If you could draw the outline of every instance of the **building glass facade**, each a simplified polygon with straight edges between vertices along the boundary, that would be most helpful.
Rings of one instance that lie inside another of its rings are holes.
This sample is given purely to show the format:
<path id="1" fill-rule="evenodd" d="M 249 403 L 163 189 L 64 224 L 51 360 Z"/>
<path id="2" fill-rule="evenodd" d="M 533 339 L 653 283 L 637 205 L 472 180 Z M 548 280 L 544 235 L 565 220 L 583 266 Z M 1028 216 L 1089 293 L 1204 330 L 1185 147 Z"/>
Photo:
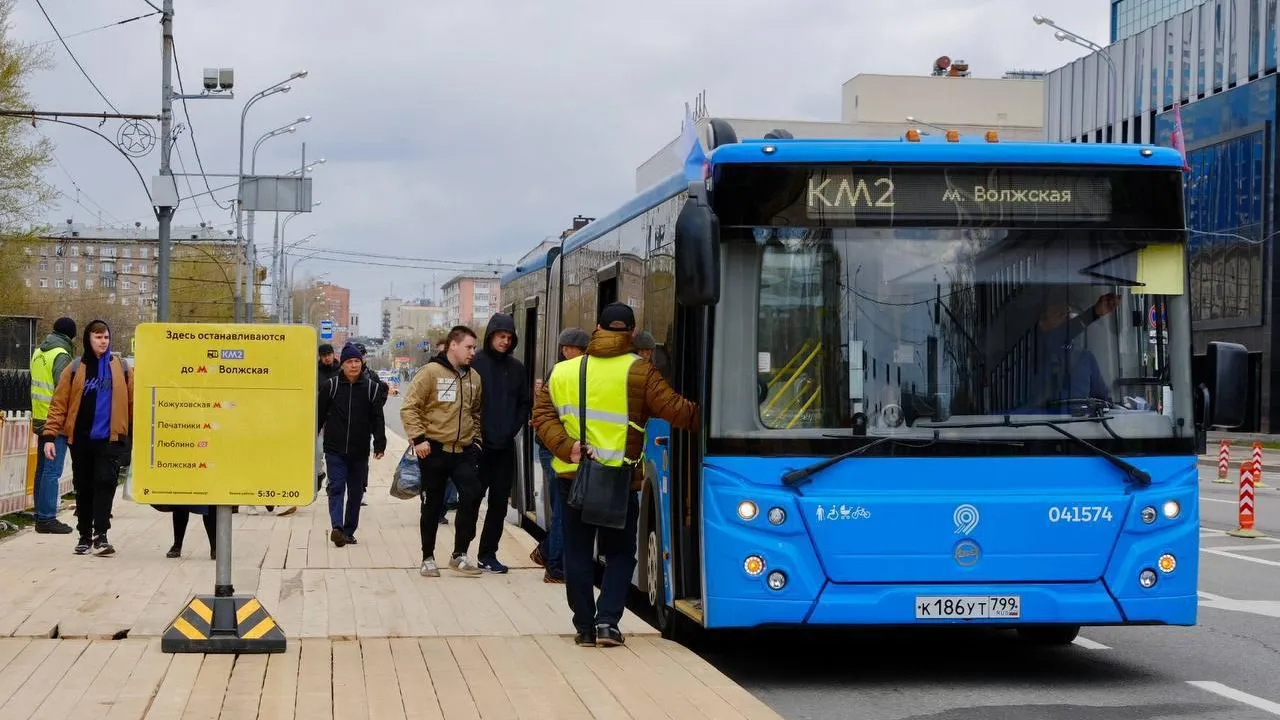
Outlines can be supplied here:
<path id="1" fill-rule="evenodd" d="M 1206 0 L 1112 0 L 1111 9 L 1111 43 L 1117 42 L 1145 30 L 1158 22 L 1166 20 L 1180 13 L 1202 4 Z"/>
<path id="2" fill-rule="evenodd" d="M 1113 3 L 1113 31 L 1121 39 L 1103 50 L 1110 64 L 1094 52 L 1046 75 L 1046 139 L 1059 142 L 1115 142 L 1172 145 L 1175 106 L 1179 106 L 1187 154 L 1186 195 L 1190 291 L 1194 353 L 1202 355 L 1208 342 L 1219 340 L 1243 343 L 1250 351 L 1250 377 L 1256 401 L 1242 430 L 1280 433 L 1280 340 L 1275 312 L 1280 296 L 1276 217 L 1280 197 L 1274 190 L 1278 174 L 1276 122 L 1280 93 L 1277 88 L 1277 0 L 1121 0 Z M 1114 113 L 1108 114 L 1108 96 Z"/>

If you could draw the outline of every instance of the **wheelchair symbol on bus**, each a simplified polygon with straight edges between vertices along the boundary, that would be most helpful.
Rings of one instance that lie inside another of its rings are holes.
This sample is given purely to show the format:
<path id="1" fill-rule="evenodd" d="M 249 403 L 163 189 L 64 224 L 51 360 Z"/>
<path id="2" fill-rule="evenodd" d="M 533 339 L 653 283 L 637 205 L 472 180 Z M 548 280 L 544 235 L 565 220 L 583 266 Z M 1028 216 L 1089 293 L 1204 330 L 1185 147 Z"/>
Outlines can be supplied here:
<path id="1" fill-rule="evenodd" d="M 819 522 L 826 520 L 834 521 L 839 520 L 859 520 L 870 519 L 872 512 L 861 506 L 852 506 L 844 504 L 836 505 L 832 504 L 829 508 L 823 505 L 816 506 L 816 518 Z"/>

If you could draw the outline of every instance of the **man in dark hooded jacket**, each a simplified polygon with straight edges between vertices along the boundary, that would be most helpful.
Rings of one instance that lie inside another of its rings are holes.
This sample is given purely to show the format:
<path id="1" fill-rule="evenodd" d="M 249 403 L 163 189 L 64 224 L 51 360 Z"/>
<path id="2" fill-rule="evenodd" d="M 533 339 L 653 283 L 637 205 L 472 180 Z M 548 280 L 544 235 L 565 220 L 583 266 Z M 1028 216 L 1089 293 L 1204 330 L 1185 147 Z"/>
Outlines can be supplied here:
<path id="1" fill-rule="evenodd" d="M 482 451 L 479 468 L 480 485 L 488 493 L 487 509 L 476 558 L 481 571 L 505 574 L 509 569 L 497 560 L 497 552 L 515 475 L 516 457 L 515 439 L 529 420 L 532 404 L 528 375 L 522 362 L 512 356 L 518 344 L 513 315 L 499 313 L 492 316 L 487 327 L 482 351 L 477 353 L 471 367 L 479 374 L 485 389 L 482 399 Z"/>

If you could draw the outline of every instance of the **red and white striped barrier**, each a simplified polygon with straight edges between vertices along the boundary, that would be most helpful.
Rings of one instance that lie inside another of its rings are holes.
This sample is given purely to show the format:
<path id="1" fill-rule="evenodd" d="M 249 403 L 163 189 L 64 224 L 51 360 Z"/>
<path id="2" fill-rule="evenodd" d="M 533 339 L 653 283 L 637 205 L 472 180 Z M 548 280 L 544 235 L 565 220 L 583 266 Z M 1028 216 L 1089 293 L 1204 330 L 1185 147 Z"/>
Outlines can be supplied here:
<path id="1" fill-rule="evenodd" d="M 27 478 L 28 457 L 32 434 L 30 413 L 5 412 L 0 418 L 0 514 L 8 514 L 22 511 L 28 507 Z"/>
<path id="2" fill-rule="evenodd" d="M 1227 533 L 1232 536 L 1244 538 L 1255 538 L 1266 537 L 1255 529 L 1255 481 L 1254 477 L 1255 469 L 1252 462 L 1242 462 L 1240 469 L 1240 481 L 1238 515 L 1238 528 Z"/>
<path id="3" fill-rule="evenodd" d="M 1254 487 L 1267 487 L 1264 483 L 1263 477 L 1262 452 L 1261 442 L 1254 441 L 1252 449 L 1252 456 L 1251 460 L 1254 466 Z"/>
<path id="4" fill-rule="evenodd" d="M 1228 478 L 1230 454 L 1230 444 L 1228 440 L 1224 439 L 1220 441 L 1220 448 L 1218 456 L 1218 475 L 1215 483 L 1227 484 L 1231 481 Z"/>

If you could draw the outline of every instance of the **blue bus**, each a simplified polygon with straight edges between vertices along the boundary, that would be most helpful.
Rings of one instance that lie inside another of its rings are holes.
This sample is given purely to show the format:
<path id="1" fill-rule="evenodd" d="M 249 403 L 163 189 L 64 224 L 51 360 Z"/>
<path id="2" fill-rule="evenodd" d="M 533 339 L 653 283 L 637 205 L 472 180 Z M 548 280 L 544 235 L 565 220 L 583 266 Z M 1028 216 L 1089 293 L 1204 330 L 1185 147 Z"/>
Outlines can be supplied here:
<path id="1" fill-rule="evenodd" d="M 659 419 L 648 424 L 635 582 L 668 638 L 683 628 L 974 624 L 1016 629 L 1029 643 L 1070 644 L 1084 625 L 1192 625 L 1196 622 L 1199 530 L 1197 458 L 1209 427 L 1238 427 L 1245 413 L 1246 350 L 1235 343 L 1209 343 L 1193 378 L 1181 156 L 1171 149 L 1140 145 L 1008 143 L 994 135 L 924 139 L 912 131 L 899 140 L 797 140 L 784 130 L 740 141 L 727 121 L 710 120 L 710 147 L 700 173 L 679 172 L 566 238 L 561 245 L 503 277 L 504 310 L 515 313 L 530 374 L 542 378 L 558 358 L 554 340 L 564 326 L 593 329 L 599 307 L 625 301 L 657 342 L 652 360 L 680 394 L 700 402 L 704 423 L 696 434 L 674 431 Z M 532 521 L 545 527 L 548 511 L 529 431 L 512 502 Z"/>

